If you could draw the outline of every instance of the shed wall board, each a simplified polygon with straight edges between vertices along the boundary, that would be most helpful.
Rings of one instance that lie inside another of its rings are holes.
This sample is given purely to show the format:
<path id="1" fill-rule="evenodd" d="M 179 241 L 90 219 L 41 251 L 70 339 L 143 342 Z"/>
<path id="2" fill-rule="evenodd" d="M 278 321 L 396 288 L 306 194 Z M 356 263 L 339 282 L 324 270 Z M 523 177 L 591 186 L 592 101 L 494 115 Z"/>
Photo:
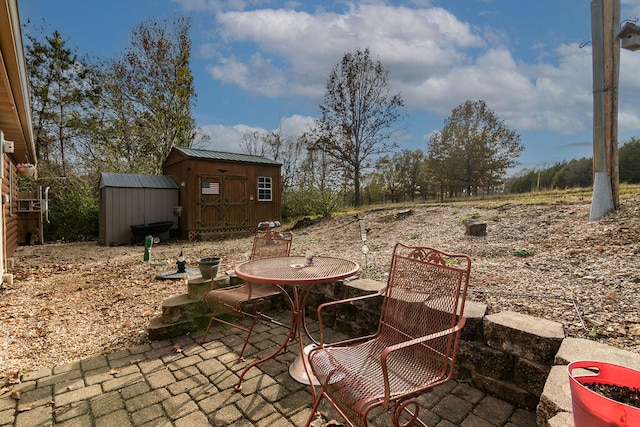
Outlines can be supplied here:
<path id="1" fill-rule="evenodd" d="M 211 234 L 254 230 L 260 221 L 281 220 L 281 164 L 261 156 L 174 147 L 163 164 L 163 174 L 169 176 L 178 184 L 182 214 L 179 219 L 182 238 L 192 239 Z M 258 202 L 258 176 L 270 177 L 272 181 L 272 200 Z M 203 194 L 201 185 L 203 181 L 215 182 L 217 193 Z"/>
<path id="2" fill-rule="evenodd" d="M 164 221 L 176 222 L 173 228 L 177 228 L 177 220 L 173 213 L 173 207 L 178 205 L 178 191 L 174 189 L 128 188 L 105 187 L 102 189 L 104 196 L 102 200 L 104 212 L 105 232 L 104 244 L 108 245 L 127 244 L 131 243 L 132 235 L 130 225 L 145 224 Z"/>

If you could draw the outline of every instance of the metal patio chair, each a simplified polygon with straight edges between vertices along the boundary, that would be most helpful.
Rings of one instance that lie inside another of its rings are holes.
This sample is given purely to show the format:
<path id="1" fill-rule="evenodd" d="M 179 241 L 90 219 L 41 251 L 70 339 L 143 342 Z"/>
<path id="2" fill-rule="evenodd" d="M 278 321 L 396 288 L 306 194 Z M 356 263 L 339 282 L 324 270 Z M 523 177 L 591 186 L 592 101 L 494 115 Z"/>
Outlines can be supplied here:
<path id="1" fill-rule="evenodd" d="M 398 243 L 394 248 L 386 287 L 376 294 L 325 303 L 318 307 L 321 333 L 321 345 L 310 352 L 309 359 L 312 370 L 320 384 L 307 425 L 313 420 L 321 400 L 325 397 L 351 426 L 368 426 L 367 415 L 378 417 L 386 410 L 392 421 L 385 425 L 404 426 L 415 424 L 426 426 L 418 417 L 419 407 L 416 398 L 451 379 L 453 372 L 460 332 L 465 322 L 463 311 L 472 260 L 466 255 L 445 253 L 433 248 L 408 246 Z M 328 314 L 339 316 L 341 304 L 362 304 L 364 299 L 383 295 L 382 310 L 377 331 L 372 335 L 324 345 L 324 329 L 321 311 L 331 308 Z"/>
<path id="2" fill-rule="evenodd" d="M 213 289 L 205 294 L 204 299 L 205 304 L 213 311 L 212 315 L 200 343 L 204 343 L 212 323 L 216 320 L 222 323 L 242 330 L 248 333 L 238 359 L 243 359 L 244 352 L 257 320 L 262 320 L 289 327 L 273 319 L 262 312 L 261 308 L 265 299 L 279 294 L 283 291 L 279 287 L 265 284 L 245 282 L 239 285 Z M 270 231 L 257 231 L 254 237 L 252 250 L 250 260 L 289 256 L 293 237 L 292 232 Z M 239 317 L 252 317 L 252 324 L 248 327 L 232 322 L 220 317 L 221 314 L 227 314 Z M 251 311 L 242 308 L 246 303 L 251 303 Z"/>

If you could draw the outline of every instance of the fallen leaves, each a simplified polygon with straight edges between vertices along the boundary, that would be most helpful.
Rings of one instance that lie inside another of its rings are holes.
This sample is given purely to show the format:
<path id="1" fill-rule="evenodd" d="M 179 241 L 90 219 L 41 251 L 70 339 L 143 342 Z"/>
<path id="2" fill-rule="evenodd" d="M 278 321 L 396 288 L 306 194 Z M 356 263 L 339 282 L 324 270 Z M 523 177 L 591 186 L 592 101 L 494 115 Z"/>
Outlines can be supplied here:
<path id="1" fill-rule="evenodd" d="M 591 329 L 593 338 L 611 345 L 638 351 L 640 347 L 640 318 L 636 291 L 640 281 L 636 261 L 640 246 L 640 194 L 623 200 L 620 208 L 599 221 L 589 221 L 590 201 L 553 203 L 534 205 L 486 201 L 481 203 L 411 206 L 412 215 L 396 220 L 397 205 L 361 212 L 357 215 L 366 221 L 368 254 L 362 253 L 362 231 L 351 215 L 337 215 L 296 230 L 291 255 L 301 255 L 310 250 L 319 256 L 341 256 L 360 263 L 362 277 L 385 281 L 392 246 L 397 242 L 435 247 L 451 252 L 468 253 L 473 261 L 469 299 L 486 303 L 490 312 L 511 310 L 561 322 L 570 336 L 586 337 Z M 194 242 L 178 241 L 154 245 L 149 264 L 143 261 L 144 248 L 140 246 L 104 247 L 91 242 L 21 246 L 14 255 L 13 284 L 0 286 L 0 335 L 8 338 L 0 350 L 0 375 L 50 367 L 146 343 L 146 329 L 151 319 L 161 314 L 163 300 L 186 292 L 184 281 L 156 280 L 157 274 L 173 267 L 180 250 L 184 250 L 188 266 L 194 266 L 198 258 L 220 256 L 223 260 L 220 272 L 231 269 L 251 247 L 251 235 L 245 235 L 211 241 Z M 487 223 L 487 237 L 467 237 L 459 219 L 473 213 Z M 528 250 L 517 257 L 512 252 L 519 248 Z M 182 346 L 173 347 L 174 353 L 183 353 Z M 608 331 L 605 325 L 620 325 Z M 577 297 L 575 307 L 572 301 L 573 294 Z"/>

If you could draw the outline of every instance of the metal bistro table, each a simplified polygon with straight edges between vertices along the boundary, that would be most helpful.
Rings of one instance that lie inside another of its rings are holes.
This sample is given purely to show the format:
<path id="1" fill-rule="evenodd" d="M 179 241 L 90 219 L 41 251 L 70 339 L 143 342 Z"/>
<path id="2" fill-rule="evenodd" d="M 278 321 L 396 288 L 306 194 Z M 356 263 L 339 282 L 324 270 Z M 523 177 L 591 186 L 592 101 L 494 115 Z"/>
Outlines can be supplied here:
<path id="1" fill-rule="evenodd" d="M 304 306 L 307 296 L 314 285 L 334 282 L 354 275 L 360 268 L 356 262 L 334 257 L 313 256 L 312 263 L 308 264 L 307 258 L 302 256 L 291 256 L 289 257 L 266 258 L 248 261 L 235 267 L 235 272 L 238 277 L 249 282 L 270 284 L 279 287 L 288 300 L 292 311 L 292 323 L 287 337 L 280 347 L 272 354 L 264 358 L 251 363 L 240 374 L 238 383 L 235 387 L 236 391 L 241 390 L 241 383 L 245 374 L 253 367 L 271 359 L 285 349 L 291 338 L 297 335 L 299 354 L 302 360 L 306 377 L 311 379 L 310 370 L 303 358 L 302 329 L 313 342 L 318 344 L 309 334 L 304 324 Z M 291 288 L 292 296 L 285 291 L 285 286 Z"/>

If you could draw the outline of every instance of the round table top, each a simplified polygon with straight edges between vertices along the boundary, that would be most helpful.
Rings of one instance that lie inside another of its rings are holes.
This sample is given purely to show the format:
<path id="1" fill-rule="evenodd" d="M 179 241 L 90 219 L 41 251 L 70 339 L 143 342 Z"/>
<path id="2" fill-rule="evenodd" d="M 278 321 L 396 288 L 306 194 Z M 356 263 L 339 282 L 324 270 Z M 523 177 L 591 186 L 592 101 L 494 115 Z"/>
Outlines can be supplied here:
<path id="1" fill-rule="evenodd" d="M 354 275 L 360 268 L 356 262 L 339 258 L 315 256 L 311 265 L 307 265 L 307 259 L 302 256 L 291 256 L 287 257 L 267 258 L 248 261 L 235 267 L 236 275 L 246 281 L 282 285 L 288 284 L 295 285 L 304 285 L 337 281 Z"/>

